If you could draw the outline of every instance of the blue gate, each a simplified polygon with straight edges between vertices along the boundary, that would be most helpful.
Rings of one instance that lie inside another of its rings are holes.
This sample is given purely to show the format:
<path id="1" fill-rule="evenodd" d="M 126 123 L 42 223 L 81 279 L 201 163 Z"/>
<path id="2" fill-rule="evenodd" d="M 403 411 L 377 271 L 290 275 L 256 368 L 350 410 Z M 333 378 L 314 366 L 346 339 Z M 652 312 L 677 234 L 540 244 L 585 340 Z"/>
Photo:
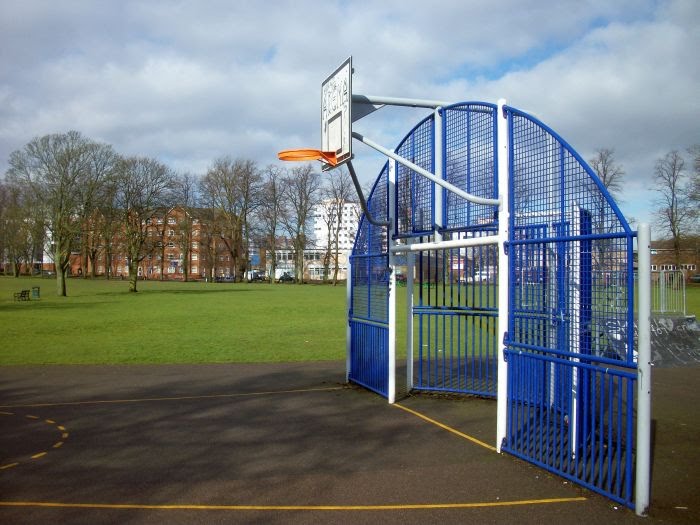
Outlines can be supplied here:
<path id="1" fill-rule="evenodd" d="M 491 200 L 506 197 L 507 207 L 465 201 L 392 159 L 385 165 L 370 195 L 369 208 L 374 217 L 391 221 L 390 230 L 361 221 L 351 259 L 349 379 L 393 400 L 389 379 L 392 366 L 390 309 L 394 273 L 406 275 L 409 314 L 406 334 L 410 389 L 454 392 L 499 398 L 499 413 L 504 412 L 504 429 L 499 431 L 499 448 L 598 492 L 625 505 L 634 507 L 636 355 L 634 333 L 633 243 L 635 235 L 597 177 L 568 144 L 540 121 L 514 108 L 483 103 L 465 103 L 439 109 L 415 126 L 394 152 L 471 195 Z M 614 284 L 615 301 L 608 300 Z"/>
<path id="2" fill-rule="evenodd" d="M 362 216 L 359 226 L 350 262 L 349 278 L 350 282 L 350 296 L 348 317 L 350 337 L 349 346 L 348 379 L 386 397 L 389 396 L 389 263 L 387 229 L 371 224 Z M 385 167 L 375 183 L 367 203 L 370 214 L 379 219 L 386 220 L 388 216 L 388 167 Z"/>

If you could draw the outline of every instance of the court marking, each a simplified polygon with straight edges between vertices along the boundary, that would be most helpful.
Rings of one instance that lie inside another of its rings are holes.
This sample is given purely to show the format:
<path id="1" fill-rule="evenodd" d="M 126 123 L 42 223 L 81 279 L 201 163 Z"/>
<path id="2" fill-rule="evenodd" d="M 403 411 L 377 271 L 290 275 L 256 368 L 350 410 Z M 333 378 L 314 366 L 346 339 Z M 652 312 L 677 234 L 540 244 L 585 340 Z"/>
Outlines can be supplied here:
<path id="1" fill-rule="evenodd" d="M 462 432 L 437 421 L 425 415 L 402 405 L 395 403 L 393 406 L 412 414 L 440 428 L 458 436 L 482 447 L 494 452 L 497 452 L 497 448 L 474 437 L 468 435 Z"/>
<path id="2" fill-rule="evenodd" d="M 243 393 L 223 394 L 188 396 L 162 397 L 146 398 L 134 398 L 107 400 L 96 400 L 65 402 L 41 403 L 32 404 L 0 405 L 0 408 L 39 408 L 59 406 L 75 406 L 97 404 L 112 404 L 135 403 L 193 400 L 258 396 L 313 392 L 320 392 L 342 390 L 347 387 L 339 386 L 341 387 L 329 387 L 305 389 L 295 389 L 275 391 L 267 391 Z"/>
<path id="3" fill-rule="evenodd" d="M 150 510 L 189 510 L 206 511 L 213 510 L 236 511 L 377 511 L 410 510 L 463 509 L 478 508 L 501 507 L 570 503 L 586 501 L 586 497 L 572 497 L 568 498 L 554 498 L 531 500 L 520 500 L 489 502 L 455 503 L 420 504 L 366 505 L 212 505 L 178 504 L 155 505 L 143 504 L 72 503 L 55 502 L 9 501 L 0 501 L 0 507 L 28 507 L 90 509 Z"/>
<path id="4" fill-rule="evenodd" d="M 128 504 L 22 501 L 0 501 L 0 507 L 76 508 L 87 509 L 142 510 L 250 511 L 372 511 L 462 509 L 569 503 L 587 501 L 586 497 L 573 497 L 483 502 L 372 505 L 222 505 L 168 504 L 157 505 L 145 504 Z M 345 386 L 320 388 L 210 395 L 85 401 L 23 405 L 6 405 L 1 408 L 43 407 L 80 405 L 131 403 L 206 399 L 227 398 L 311 392 L 323 392 L 345 390 Z M 429 423 L 489 450 L 496 452 L 496 448 L 488 444 L 405 406 L 394 404 L 393 406 L 413 415 Z M 58 430 L 63 431 L 62 438 L 68 438 L 68 433 L 64 426 L 56 424 L 54 420 L 44 419 L 45 424 L 54 424 Z M 0 470 L 11 468 L 21 463 L 14 463 L 0 466 Z M 38 459 L 46 455 L 45 451 L 33 455 L 31 459 Z M 62 447 L 63 441 L 53 444 L 54 449 Z M 29 419 L 42 419 L 36 416 L 25 415 Z M 16 415 L 10 412 L 0 412 L 0 414 Z"/>
<path id="5" fill-rule="evenodd" d="M 47 418 L 42 421 L 45 424 L 55 426 L 57 430 L 61 431 L 61 438 L 64 440 L 68 438 L 69 434 L 64 426 L 60 425 L 57 425 L 56 421 Z M 0 471 L 5 470 L 19 466 L 23 462 L 17 461 L 6 464 L 0 464 Z M 35 460 L 40 459 L 47 455 L 49 451 L 41 451 L 30 456 L 30 460 Z M 24 417 L 29 420 L 38 421 L 43 418 L 30 414 L 25 414 Z M 57 449 L 64 445 L 64 441 L 58 441 L 50 448 Z M 0 415 L 17 416 L 15 413 L 1 411 Z"/>

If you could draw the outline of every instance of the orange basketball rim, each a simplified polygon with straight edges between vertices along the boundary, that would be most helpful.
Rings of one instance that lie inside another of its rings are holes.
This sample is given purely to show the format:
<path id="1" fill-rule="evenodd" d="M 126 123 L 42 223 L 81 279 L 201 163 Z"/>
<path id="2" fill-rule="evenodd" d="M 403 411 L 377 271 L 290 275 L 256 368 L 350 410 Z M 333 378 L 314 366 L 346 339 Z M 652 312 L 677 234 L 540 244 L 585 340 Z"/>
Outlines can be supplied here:
<path id="1" fill-rule="evenodd" d="M 278 156 L 279 160 L 286 161 L 305 161 L 318 160 L 326 163 L 332 166 L 336 166 L 338 161 L 335 152 L 317 150 L 315 149 L 291 149 L 278 152 Z"/>

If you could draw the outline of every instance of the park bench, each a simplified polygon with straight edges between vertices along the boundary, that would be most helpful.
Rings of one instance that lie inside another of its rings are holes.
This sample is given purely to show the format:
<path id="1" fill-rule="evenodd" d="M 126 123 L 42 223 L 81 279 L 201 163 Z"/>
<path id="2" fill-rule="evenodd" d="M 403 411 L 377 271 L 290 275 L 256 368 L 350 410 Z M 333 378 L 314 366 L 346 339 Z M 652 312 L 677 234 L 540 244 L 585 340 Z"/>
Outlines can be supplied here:
<path id="1" fill-rule="evenodd" d="M 17 301 L 29 301 L 30 299 L 30 290 L 26 289 L 19 292 L 14 293 L 14 300 Z"/>

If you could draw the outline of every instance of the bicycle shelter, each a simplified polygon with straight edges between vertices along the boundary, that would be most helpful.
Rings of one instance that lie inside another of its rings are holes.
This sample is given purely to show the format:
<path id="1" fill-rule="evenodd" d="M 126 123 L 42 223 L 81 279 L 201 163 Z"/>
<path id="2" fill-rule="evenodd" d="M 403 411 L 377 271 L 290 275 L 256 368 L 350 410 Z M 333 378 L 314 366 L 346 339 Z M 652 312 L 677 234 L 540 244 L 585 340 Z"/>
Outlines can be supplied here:
<path id="1" fill-rule="evenodd" d="M 649 503 L 649 436 L 648 289 L 648 227 L 639 228 L 639 335 L 635 339 L 634 232 L 590 166 L 556 133 L 533 116 L 500 102 L 496 104 L 480 102 L 434 103 L 432 113 L 418 123 L 391 152 L 356 132 L 351 136 L 389 156 L 371 190 L 350 257 L 348 288 L 347 378 L 395 402 L 397 387 L 397 343 L 406 353 L 406 389 L 460 393 L 497 398 L 497 449 L 528 461 L 604 495 L 643 514 Z M 405 318 L 406 332 L 397 334 L 398 316 Z M 607 300 L 612 285 L 617 291 L 614 303 Z M 618 276 L 615 283 L 608 282 L 611 274 Z M 353 101 L 369 101 L 353 95 Z"/>

